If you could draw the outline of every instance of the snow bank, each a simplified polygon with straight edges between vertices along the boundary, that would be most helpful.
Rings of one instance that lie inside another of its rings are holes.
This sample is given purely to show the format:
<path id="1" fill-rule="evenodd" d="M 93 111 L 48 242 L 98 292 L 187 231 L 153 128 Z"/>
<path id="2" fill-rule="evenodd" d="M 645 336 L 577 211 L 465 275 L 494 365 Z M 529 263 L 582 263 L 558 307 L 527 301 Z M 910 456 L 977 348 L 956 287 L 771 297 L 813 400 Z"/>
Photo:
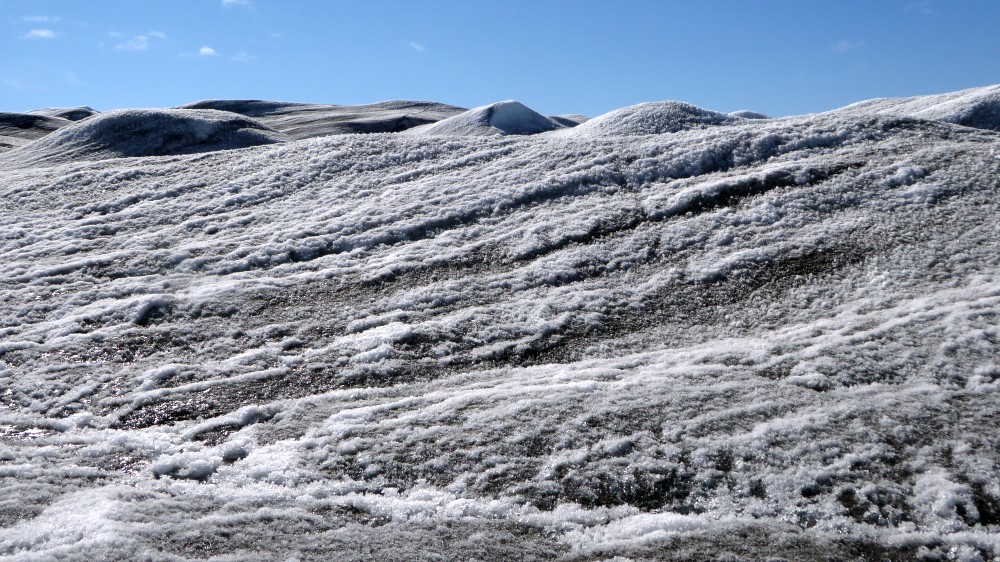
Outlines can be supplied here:
<path id="1" fill-rule="evenodd" d="M 570 130 L 555 133 L 556 135 L 578 138 L 592 138 L 622 136 L 635 136 L 671 133 L 688 130 L 742 122 L 740 118 L 708 110 L 683 102 L 668 101 L 666 102 L 648 102 L 616 110 L 594 118 Z"/>
<path id="2" fill-rule="evenodd" d="M 67 126 L 27 146 L 10 151 L 4 155 L 4 161 L 18 165 L 52 164 L 70 161 L 97 160 L 113 158 L 188 154 L 242 148 L 284 142 L 287 137 L 251 119 L 213 110 L 145 110 L 132 109 L 107 112 Z"/>
<path id="3" fill-rule="evenodd" d="M 514 135 L 530 135 L 561 128 L 559 124 L 516 101 L 510 100 L 472 109 L 439 122 L 412 130 L 411 134 L 427 135 L 472 136 Z"/>

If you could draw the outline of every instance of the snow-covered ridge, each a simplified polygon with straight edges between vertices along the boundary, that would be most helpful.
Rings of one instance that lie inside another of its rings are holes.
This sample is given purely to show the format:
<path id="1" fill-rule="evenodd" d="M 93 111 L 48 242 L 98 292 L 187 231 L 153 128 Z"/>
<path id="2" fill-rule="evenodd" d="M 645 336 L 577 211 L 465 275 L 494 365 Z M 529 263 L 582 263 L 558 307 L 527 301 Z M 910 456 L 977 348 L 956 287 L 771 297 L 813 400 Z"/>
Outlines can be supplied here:
<path id="1" fill-rule="evenodd" d="M 996 429 L 1000 400 L 1000 132 L 905 115 L 856 109 L 775 120 L 723 115 L 680 103 L 635 106 L 570 128 L 534 134 L 345 134 L 198 152 L 209 144 L 170 148 L 171 156 L 117 158 L 92 148 L 95 137 L 131 146 L 127 129 L 98 126 L 82 137 L 70 133 L 109 117 L 98 113 L 0 157 L 0 559 L 600 560 L 619 559 L 991 560 L 1000 556 L 1000 460 Z M 198 136 L 180 114 L 220 123 L 246 119 L 249 132 L 275 135 L 236 112 L 174 110 L 156 131 Z M 231 109 L 309 119 L 302 107 L 235 102 Z M 43 146 L 54 159 L 61 139 L 68 149 L 58 165 L 11 160 Z M 514 126 L 533 114 L 512 105 Z"/>
<path id="2" fill-rule="evenodd" d="M 870 100 L 856 103 L 835 111 L 854 114 L 868 113 L 903 116 L 946 122 L 970 127 L 1000 131 L 1000 85 L 996 85 L 943 94 L 902 98 L 891 98 Z"/>
<path id="3" fill-rule="evenodd" d="M 69 161 L 98 160 L 112 158 L 173 155 L 233 149 L 288 141 L 288 137 L 252 119 L 214 110 L 120 110 L 100 114 L 66 126 L 30 144 L 0 156 L 0 161 L 21 166 L 54 164 Z"/>
<path id="4" fill-rule="evenodd" d="M 436 122 L 461 113 L 465 109 L 440 103 L 398 100 L 358 106 L 290 103 L 254 100 L 206 100 L 179 107 L 189 109 L 212 109 L 228 111 L 251 117 L 295 139 L 310 138 L 334 134 L 379 133 L 398 132 L 422 125 Z"/>

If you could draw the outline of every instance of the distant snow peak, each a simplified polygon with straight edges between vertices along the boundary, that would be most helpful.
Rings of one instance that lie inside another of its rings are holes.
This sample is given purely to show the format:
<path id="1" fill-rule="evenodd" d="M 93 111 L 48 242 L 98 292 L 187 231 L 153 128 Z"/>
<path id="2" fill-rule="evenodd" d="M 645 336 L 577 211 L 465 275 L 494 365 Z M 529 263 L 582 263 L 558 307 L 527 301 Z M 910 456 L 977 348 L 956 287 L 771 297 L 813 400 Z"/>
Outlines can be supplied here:
<path id="1" fill-rule="evenodd" d="M 477 136 L 512 135 L 529 135 L 554 130 L 564 126 L 547 117 L 536 112 L 518 101 L 508 100 L 488 105 L 478 107 L 425 127 L 421 127 L 413 130 L 413 134 L 434 135 Z"/>

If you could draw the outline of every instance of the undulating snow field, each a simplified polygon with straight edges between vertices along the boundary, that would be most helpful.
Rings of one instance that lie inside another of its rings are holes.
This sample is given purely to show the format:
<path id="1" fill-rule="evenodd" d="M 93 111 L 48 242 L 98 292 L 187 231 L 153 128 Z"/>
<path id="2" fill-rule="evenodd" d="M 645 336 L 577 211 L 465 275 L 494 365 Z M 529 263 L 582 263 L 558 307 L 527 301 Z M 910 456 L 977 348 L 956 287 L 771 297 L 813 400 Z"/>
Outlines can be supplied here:
<path id="1" fill-rule="evenodd" d="M 542 116 L 515 101 L 464 111 L 442 104 L 395 102 L 359 108 L 214 100 L 177 109 L 98 112 L 85 108 L 0 115 L 0 556 L 4 559 L 311 560 L 742 560 L 994 560 L 1000 550 L 1000 85 L 939 96 L 866 102 L 823 114 L 775 119 L 751 112 L 720 114 L 677 102 L 641 104 L 595 118 Z"/>

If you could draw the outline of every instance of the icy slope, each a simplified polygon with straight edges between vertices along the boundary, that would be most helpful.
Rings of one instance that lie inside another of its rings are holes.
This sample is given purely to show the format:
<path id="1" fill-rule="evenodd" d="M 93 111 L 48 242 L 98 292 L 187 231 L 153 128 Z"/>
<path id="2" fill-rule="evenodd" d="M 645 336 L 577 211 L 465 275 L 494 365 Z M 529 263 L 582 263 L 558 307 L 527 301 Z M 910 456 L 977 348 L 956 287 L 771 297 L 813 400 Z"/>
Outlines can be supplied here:
<path id="1" fill-rule="evenodd" d="M 190 109 L 213 109 L 233 112 L 251 117 L 295 139 L 301 139 L 336 134 L 397 132 L 418 126 L 436 122 L 461 113 L 465 109 L 439 103 L 414 101 L 391 101 L 359 106 L 349 106 L 291 103 L 245 100 L 207 100 L 180 107 Z"/>
<path id="2" fill-rule="evenodd" d="M 63 162 L 128 157 L 174 155 L 217 151 L 284 142 L 287 137 L 249 118 L 237 117 L 230 113 L 210 110 L 176 110 L 121 110 L 108 112 L 65 127 L 30 144 L 0 157 L 0 165 L 6 163 L 17 166 L 49 165 Z"/>
<path id="3" fill-rule="evenodd" d="M 530 136 L 341 135 L 231 151 L 21 167 L 0 163 L 0 541 L 0 555 L 16 559 L 413 559 L 768 559 L 990 559 L 1000 554 L 1000 441 L 996 432 L 1000 399 L 1000 222 L 1000 132 L 855 110 L 787 119 L 739 119 L 666 105 L 625 109 L 612 134 L 561 136 L 580 129 Z"/>

